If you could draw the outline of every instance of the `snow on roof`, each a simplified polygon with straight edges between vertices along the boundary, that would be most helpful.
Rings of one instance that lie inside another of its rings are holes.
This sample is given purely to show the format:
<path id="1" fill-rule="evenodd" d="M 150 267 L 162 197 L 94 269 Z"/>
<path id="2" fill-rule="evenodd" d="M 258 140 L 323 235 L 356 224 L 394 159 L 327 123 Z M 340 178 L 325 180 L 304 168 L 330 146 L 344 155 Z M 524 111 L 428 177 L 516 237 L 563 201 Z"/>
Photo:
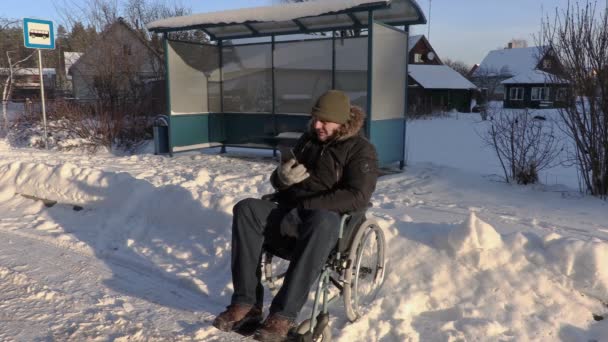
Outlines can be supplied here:
<path id="1" fill-rule="evenodd" d="M 288 3 L 279 5 L 248 8 L 196 14 L 185 16 L 175 17 L 158 20 L 152 22 L 147 25 L 147 29 L 170 28 L 175 28 L 199 25 L 218 24 L 233 24 L 249 22 L 287 21 L 304 17 L 315 16 L 327 13 L 340 11 L 362 5 L 377 3 L 383 3 L 388 4 L 391 0 L 326 0 L 324 1 L 312 1 L 296 3 Z"/>
<path id="2" fill-rule="evenodd" d="M 416 65 L 410 64 L 408 67 L 410 76 L 423 87 L 426 89 L 473 89 L 477 87 L 456 71 L 448 66 L 446 65 Z"/>
<path id="3" fill-rule="evenodd" d="M 14 75 L 39 75 L 39 69 L 37 68 L 17 68 L 13 70 Z M 42 70 L 43 74 L 48 76 L 50 75 L 54 75 L 57 73 L 56 72 L 55 68 L 43 68 Z M 9 68 L 0 68 L 0 74 L 7 75 L 9 74 Z"/>
<path id="4" fill-rule="evenodd" d="M 503 49 L 490 51 L 480 64 L 479 68 L 474 72 L 474 76 L 477 76 L 482 73 L 493 73 L 497 75 L 502 75 L 513 76 L 522 73 L 526 73 L 534 69 L 538 63 L 541 51 L 541 47 L 530 47 L 526 48 L 521 48 Z"/>
<path id="5" fill-rule="evenodd" d="M 67 74 L 68 76 L 70 67 L 84 54 L 81 52 L 64 52 L 64 60 L 66 76 Z"/>
<path id="6" fill-rule="evenodd" d="M 328 29 L 332 27 L 354 27 L 358 24 L 349 16 L 340 12 L 350 10 L 360 10 L 353 16 L 365 26 L 367 22 L 367 9 L 376 9 L 375 19 L 387 23 L 425 23 L 426 19 L 415 0 L 317 0 L 295 3 L 287 3 L 278 5 L 249 8 L 199 14 L 161 19 L 147 24 L 147 29 L 156 31 L 171 30 L 184 30 L 196 28 L 203 28 L 217 38 L 278 34 L 299 31 Z"/>
<path id="7" fill-rule="evenodd" d="M 556 76 L 546 72 L 539 70 L 531 70 L 524 73 L 519 74 L 516 76 L 508 79 L 501 82 L 503 84 L 540 84 L 544 83 L 555 84 L 567 84 L 568 82 Z"/>

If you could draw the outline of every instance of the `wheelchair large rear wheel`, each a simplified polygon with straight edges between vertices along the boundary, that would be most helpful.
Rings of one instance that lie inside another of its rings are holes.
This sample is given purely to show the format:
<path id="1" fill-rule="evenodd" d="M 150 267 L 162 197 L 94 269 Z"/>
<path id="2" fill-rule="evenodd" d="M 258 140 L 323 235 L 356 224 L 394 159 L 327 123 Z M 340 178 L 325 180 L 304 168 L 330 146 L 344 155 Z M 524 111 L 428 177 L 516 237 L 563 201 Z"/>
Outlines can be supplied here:
<path id="1" fill-rule="evenodd" d="M 348 253 L 349 266 L 345 271 L 344 278 L 345 282 L 343 294 L 347 318 L 352 322 L 359 318 L 362 314 L 362 310 L 374 300 L 384 280 L 385 256 L 385 238 L 382 230 L 374 220 L 367 220 L 360 225 L 353 240 Z"/>

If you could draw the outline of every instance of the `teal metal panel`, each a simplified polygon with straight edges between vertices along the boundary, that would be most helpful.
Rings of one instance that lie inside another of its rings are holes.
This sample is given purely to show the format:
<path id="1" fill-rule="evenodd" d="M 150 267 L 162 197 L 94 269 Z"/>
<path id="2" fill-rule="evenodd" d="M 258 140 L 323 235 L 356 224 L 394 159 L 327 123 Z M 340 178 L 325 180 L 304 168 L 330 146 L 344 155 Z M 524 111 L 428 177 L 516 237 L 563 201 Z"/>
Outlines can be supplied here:
<path id="1" fill-rule="evenodd" d="M 387 166 L 394 163 L 403 161 L 404 157 L 405 146 L 402 144 L 405 125 L 406 124 L 404 119 L 392 119 L 388 120 L 371 121 L 371 138 L 370 140 L 376 148 L 378 155 L 380 166 Z"/>
<path id="2" fill-rule="evenodd" d="M 216 143 L 224 142 L 226 138 L 226 129 L 225 118 L 224 114 L 218 113 L 210 113 L 209 116 L 208 133 L 209 131 L 209 142 L 218 142 Z"/>
<path id="3" fill-rule="evenodd" d="M 206 143 L 210 143 L 209 136 L 209 114 L 197 114 L 193 115 L 174 115 L 170 116 L 170 125 L 171 147 L 187 146 Z"/>
<path id="4" fill-rule="evenodd" d="M 261 144 L 266 142 L 264 140 L 275 135 L 274 122 L 274 116 L 271 114 L 258 114 L 236 113 L 224 113 L 223 116 L 225 126 L 225 144 L 232 145 L 251 143 Z"/>

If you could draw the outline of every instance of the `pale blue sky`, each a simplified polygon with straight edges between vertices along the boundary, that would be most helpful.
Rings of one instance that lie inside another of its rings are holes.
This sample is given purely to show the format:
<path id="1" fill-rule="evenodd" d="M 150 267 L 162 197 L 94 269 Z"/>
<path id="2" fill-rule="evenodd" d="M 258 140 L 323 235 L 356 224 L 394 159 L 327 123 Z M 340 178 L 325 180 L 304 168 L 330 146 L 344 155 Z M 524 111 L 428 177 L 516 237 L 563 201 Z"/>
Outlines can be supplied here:
<path id="1" fill-rule="evenodd" d="M 431 21 L 430 40 L 441 59 L 461 60 L 470 65 L 480 62 L 488 51 L 505 46 L 511 38 L 526 39 L 531 46 L 535 45 L 533 35 L 538 33 L 542 16 L 554 12 L 556 7 L 562 7 L 568 4 L 566 0 L 417 0 L 428 19 L 429 1 L 432 1 L 430 21 Z M 28 17 L 53 20 L 58 24 L 60 19 L 55 10 L 52 0 L 30 0 L 24 1 L 0 0 L 0 17 L 19 18 Z M 271 5 L 279 0 L 181 0 L 181 4 L 192 9 L 194 13 L 216 11 L 239 8 Z M 414 34 L 428 34 L 428 25 L 418 25 L 413 27 Z M 602 7 L 607 0 L 598 0 L 598 6 Z"/>

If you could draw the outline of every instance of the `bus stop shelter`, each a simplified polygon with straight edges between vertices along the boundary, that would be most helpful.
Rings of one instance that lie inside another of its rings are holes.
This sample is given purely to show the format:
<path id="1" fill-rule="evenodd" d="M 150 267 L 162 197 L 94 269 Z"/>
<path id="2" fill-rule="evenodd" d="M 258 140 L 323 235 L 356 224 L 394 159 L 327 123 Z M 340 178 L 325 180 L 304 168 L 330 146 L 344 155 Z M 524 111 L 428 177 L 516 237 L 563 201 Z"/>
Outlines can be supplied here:
<path id="1" fill-rule="evenodd" d="M 321 0 L 200 14 L 162 19 L 148 24 L 148 30 L 164 34 L 165 63 L 168 98 L 168 153 L 208 147 L 227 146 L 274 148 L 284 140 L 293 139 L 307 128 L 311 109 L 319 96 L 329 89 L 338 89 L 348 93 L 352 103 L 363 108 L 367 115 L 363 133 L 376 146 L 381 166 L 397 163 L 404 166 L 407 100 L 407 61 L 409 26 L 427 22 L 415 0 Z M 201 29 L 212 41 L 204 44 L 169 39 L 168 33 Z"/>

